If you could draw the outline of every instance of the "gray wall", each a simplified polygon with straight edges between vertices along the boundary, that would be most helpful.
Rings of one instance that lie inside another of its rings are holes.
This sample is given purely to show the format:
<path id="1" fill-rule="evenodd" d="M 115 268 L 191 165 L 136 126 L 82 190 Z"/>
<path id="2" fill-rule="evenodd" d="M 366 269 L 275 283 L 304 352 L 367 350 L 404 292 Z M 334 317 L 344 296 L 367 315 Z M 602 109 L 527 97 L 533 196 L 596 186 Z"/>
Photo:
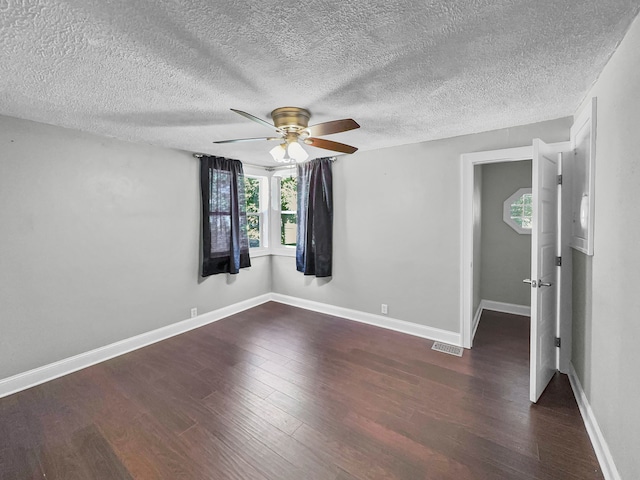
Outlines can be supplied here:
<path id="1" fill-rule="evenodd" d="M 640 411 L 638 407 L 640 398 L 640 350 L 637 343 L 640 338 L 640 251 L 639 247 L 640 225 L 635 205 L 640 184 L 640 61 L 640 18 L 636 18 L 629 31 L 588 95 L 586 102 L 593 96 L 598 98 L 595 192 L 595 213 L 594 256 L 588 259 L 578 252 L 574 253 L 573 308 L 573 362 L 591 406 L 623 480 L 640 477 Z"/>
<path id="2" fill-rule="evenodd" d="M 531 234 L 520 234 L 503 221 L 503 202 L 520 188 L 530 188 L 532 184 L 532 161 L 520 161 L 482 165 L 483 174 L 481 228 L 482 232 L 481 249 L 481 299 L 526 306 L 530 306 L 531 290 L 529 285 L 523 283 L 522 280 L 530 277 L 531 265 Z"/>
<path id="3" fill-rule="evenodd" d="M 198 162 L 187 153 L 129 143 L 51 126 L 0 116 L 0 379 L 188 318 L 192 307 L 197 307 L 201 313 L 269 292 L 271 285 L 269 257 L 253 259 L 253 267 L 235 276 L 218 275 L 202 281 L 198 277 L 200 219 Z"/>
<path id="4" fill-rule="evenodd" d="M 592 257 L 572 249 L 572 363 L 585 391 L 590 391 L 591 385 L 591 361 L 592 339 Z"/>
<path id="5" fill-rule="evenodd" d="M 348 157 L 341 157 L 334 165 L 334 262 L 333 277 L 330 281 L 307 278 L 295 271 L 295 258 L 273 257 L 273 288 L 275 292 L 376 314 L 380 313 L 380 303 L 388 304 L 390 317 L 459 333 L 460 315 L 460 296 L 461 178 L 460 155 L 464 153 L 528 145 L 537 136 L 548 142 L 568 140 L 571 117 L 542 123 L 380 150 L 360 152 Z"/>

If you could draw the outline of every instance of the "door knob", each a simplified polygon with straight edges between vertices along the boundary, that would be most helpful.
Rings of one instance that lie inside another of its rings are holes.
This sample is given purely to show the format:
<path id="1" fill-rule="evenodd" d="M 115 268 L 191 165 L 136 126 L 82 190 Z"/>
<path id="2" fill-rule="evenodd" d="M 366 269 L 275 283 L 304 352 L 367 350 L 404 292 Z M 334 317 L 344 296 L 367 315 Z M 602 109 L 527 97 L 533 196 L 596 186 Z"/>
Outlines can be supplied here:
<path id="1" fill-rule="evenodd" d="M 553 285 L 553 283 L 549 283 L 543 282 L 541 280 L 538 282 L 538 286 L 541 287 L 549 287 Z"/>
<path id="2" fill-rule="evenodd" d="M 531 285 L 532 288 L 536 288 L 537 287 L 537 283 L 536 280 L 526 279 L 525 280 L 524 278 L 523 283 L 527 283 Z"/>

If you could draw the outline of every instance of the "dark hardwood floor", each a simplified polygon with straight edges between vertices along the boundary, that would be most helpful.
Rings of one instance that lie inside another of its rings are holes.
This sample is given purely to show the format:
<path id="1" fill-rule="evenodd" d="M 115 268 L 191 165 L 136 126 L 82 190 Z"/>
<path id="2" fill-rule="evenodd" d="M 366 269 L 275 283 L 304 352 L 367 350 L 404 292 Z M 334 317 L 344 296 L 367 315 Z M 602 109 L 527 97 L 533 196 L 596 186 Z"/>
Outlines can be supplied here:
<path id="1" fill-rule="evenodd" d="M 433 342 L 276 303 L 268 303 L 248 311 L 0 400 L 0 478 L 5 479 L 297 479 L 568 479 L 602 479 L 599 468 L 566 377 L 557 374 L 537 405 L 528 402 L 528 318 L 485 312 L 472 349 L 459 358 L 430 350 Z"/>

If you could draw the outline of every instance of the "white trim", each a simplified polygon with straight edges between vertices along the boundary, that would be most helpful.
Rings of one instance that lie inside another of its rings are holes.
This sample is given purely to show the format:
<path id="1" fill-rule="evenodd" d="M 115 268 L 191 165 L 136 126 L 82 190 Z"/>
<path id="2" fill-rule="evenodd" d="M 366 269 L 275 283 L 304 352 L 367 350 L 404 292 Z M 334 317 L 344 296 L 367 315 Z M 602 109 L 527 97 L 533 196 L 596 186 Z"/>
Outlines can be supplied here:
<path id="1" fill-rule="evenodd" d="M 274 172 L 272 176 L 270 185 L 271 191 L 271 204 L 270 215 L 272 227 L 271 230 L 271 246 L 270 251 L 272 255 L 292 257 L 296 257 L 296 246 L 281 245 L 281 214 L 284 212 L 280 210 L 281 204 L 281 180 L 284 178 L 293 178 L 297 177 L 297 168 L 294 167 L 284 172 Z M 292 213 L 297 213 L 297 211 Z"/>
<path id="2" fill-rule="evenodd" d="M 474 337 L 475 339 L 475 335 L 477 331 L 482 313 L 483 312 L 482 301 L 479 305 L 473 318 L 472 329 L 472 341 Z"/>
<path id="3" fill-rule="evenodd" d="M 256 247 L 254 248 L 250 248 L 249 252 L 250 256 L 250 258 L 254 258 L 271 255 L 272 253 L 268 248 L 260 247 Z"/>
<path id="4" fill-rule="evenodd" d="M 270 301 L 272 295 L 264 294 L 198 316 L 147 332 L 86 352 L 0 380 L 0 398 L 7 396 L 88 367 L 115 357 L 217 321 L 229 316 Z"/>
<path id="5" fill-rule="evenodd" d="M 498 312 L 516 315 L 525 316 L 531 316 L 531 310 L 530 306 L 521 305 L 502 302 L 486 300 L 482 299 L 480 304 L 480 308 L 484 310 L 490 310 Z"/>
<path id="6" fill-rule="evenodd" d="M 269 167 L 254 165 L 243 164 L 243 170 L 244 174 L 248 176 L 259 177 L 265 177 L 269 178 L 272 174 L 267 168 Z"/>
<path id="7" fill-rule="evenodd" d="M 562 347 L 558 349 L 558 368 L 561 373 L 568 374 L 572 355 L 572 319 L 573 315 L 572 296 L 572 273 L 573 269 L 572 250 L 569 244 L 571 235 L 572 222 L 571 207 L 571 188 L 570 184 L 572 161 L 572 154 L 560 154 L 560 174 L 569 181 L 559 185 L 559 248 L 561 260 L 561 265 L 558 269 L 558 314 L 557 337 L 562 339 Z"/>
<path id="8" fill-rule="evenodd" d="M 274 293 L 267 293 L 204 314 L 144 333 L 86 352 L 12 376 L 0 380 L 0 398 L 13 394 L 121 355 L 217 321 L 270 301 L 277 302 L 348 319 L 411 335 L 460 346 L 461 338 L 459 333 L 444 330 L 388 317 Z"/>
<path id="9" fill-rule="evenodd" d="M 217 321 L 270 301 L 281 303 L 343 318 L 411 335 L 460 346 L 462 338 L 461 334 L 379 315 L 275 293 L 267 293 L 179 322 L 49 364 L 0 380 L 0 398 L 13 394 L 121 355 Z M 602 470 L 605 480 L 621 480 L 608 446 L 575 371 L 573 364 L 570 364 L 569 380 L 586 428 Z M 473 318 L 473 336 L 478 325 L 481 314 L 484 309 L 520 315 L 529 315 L 530 307 L 486 300 L 482 300 Z"/>
<path id="10" fill-rule="evenodd" d="M 586 166 L 586 172 L 587 192 L 578 192 L 575 175 L 573 175 L 571 196 L 572 220 L 579 224 L 584 217 L 587 223 L 584 237 L 576 235 L 572 227 L 569 243 L 571 247 L 590 256 L 594 255 L 594 224 L 595 202 L 595 172 L 597 124 L 597 97 L 592 97 L 590 105 L 591 109 L 587 107 L 578 114 L 570 130 L 570 137 L 571 151 L 576 152 L 578 136 L 584 129 L 588 129 L 589 135 L 589 158 L 585 158 Z M 582 201 L 579 208 L 574 204 L 573 196 L 581 194 Z"/>
<path id="11" fill-rule="evenodd" d="M 279 245 L 272 248 L 271 255 L 277 256 L 296 257 L 296 247 L 294 246 L 287 246 Z"/>
<path id="12" fill-rule="evenodd" d="M 588 434 L 597 457 L 605 480 L 622 480 L 618 471 L 607 443 L 601 430 L 598 424 L 595 416 L 572 363 L 570 363 L 569 380 L 581 414 Z"/>
<path id="13" fill-rule="evenodd" d="M 269 248 L 270 244 L 270 219 L 269 215 L 270 205 L 270 178 L 267 171 L 260 173 L 249 173 L 245 172 L 245 178 L 251 178 L 259 181 L 259 212 L 246 212 L 248 225 L 248 216 L 257 216 L 259 223 L 259 235 L 260 247 L 250 247 L 250 255 L 256 257 L 270 254 Z"/>
<path id="14" fill-rule="evenodd" d="M 419 337 L 442 342 L 454 345 L 461 346 L 461 337 L 459 333 L 440 329 L 379 315 L 332 305 L 280 294 L 272 293 L 271 300 L 277 302 L 309 310 L 340 317 Z"/>
<path id="15" fill-rule="evenodd" d="M 474 166 L 489 163 L 528 160 L 533 158 L 533 146 L 521 147 L 464 154 L 460 156 L 462 165 L 461 172 L 462 197 L 461 206 L 461 241 L 460 264 L 461 292 L 460 327 L 462 346 L 471 349 L 473 334 L 473 304 L 472 296 L 473 288 L 473 219 L 474 201 L 473 197 L 474 187 Z"/>
<path id="16" fill-rule="evenodd" d="M 531 144 L 527 146 L 519 147 L 477 152 L 462 154 L 461 157 L 464 163 L 470 162 L 474 164 L 494 163 L 503 162 L 523 160 L 531 160 L 533 153 Z"/>

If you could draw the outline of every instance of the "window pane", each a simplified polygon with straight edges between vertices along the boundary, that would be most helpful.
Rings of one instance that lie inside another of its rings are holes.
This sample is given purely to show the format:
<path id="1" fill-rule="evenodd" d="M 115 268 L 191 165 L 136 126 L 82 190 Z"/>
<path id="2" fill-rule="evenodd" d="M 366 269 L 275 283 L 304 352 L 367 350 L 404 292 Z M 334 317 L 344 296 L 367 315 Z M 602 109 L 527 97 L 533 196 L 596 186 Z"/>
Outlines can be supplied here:
<path id="1" fill-rule="evenodd" d="M 294 246 L 296 245 L 297 225 L 297 214 L 293 213 L 289 213 L 287 214 L 281 214 L 281 245 L 287 245 Z"/>
<path id="2" fill-rule="evenodd" d="M 296 177 L 285 177 L 280 180 L 281 204 L 281 211 L 297 211 L 297 182 Z"/>
<path id="3" fill-rule="evenodd" d="M 231 236 L 231 219 L 230 215 L 218 214 L 210 214 L 209 219 L 211 227 L 217 234 L 215 235 L 211 235 L 211 247 L 210 252 L 213 254 L 219 252 L 228 252 L 230 247 L 229 243 Z"/>
<path id="4" fill-rule="evenodd" d="M 247 214 L 247 230 L 249 242 L 249 248 L 255 248 L 260 247 L 261 242 L 260 237 L 260 216 L 253 214 Z"/>
<path id="5" fill-rule="evenodd" d="M 523 215 L 523 207 L 520 205 L 512 204 L 510 208 L 510 214 L 511 218 L 513 218 L 518 217 Z"/>
<path id="6" fill-rule="evenodd" d="M 530 229 L 531 225 L 533 209 L 532 204 L 532 196 L 529 192 L 519 197 L 515 202 L 510 205 L 510 216 L 514 223 L 525 229 Z"/>
<path id="7" fill-rule="evenodd" d="M 256 178 L 246 177 L 245 175 L 245 187 L 246 209 L 247 213 L 256 213 L 260 211 L 260 180 Z"/>
<path id="8" fill-rule="evenodd" d="M 518 233 L 529 233 L 532 227 L 533 209 L 533 198 L 529 187 L 519 189 L 506 199 L 503 203 L 504 210 L 503 219 L 505 223 L 511 227 Z"/>
<path id="9" fill-rule="evenodd" d="M 211 212 L 223 212 L 230 213 L 230 202 L 231 176 L 230 172 L 216 170 L 212 170 L 210 186 L 209 187 L 211 194 L 209 207 Z"/>

